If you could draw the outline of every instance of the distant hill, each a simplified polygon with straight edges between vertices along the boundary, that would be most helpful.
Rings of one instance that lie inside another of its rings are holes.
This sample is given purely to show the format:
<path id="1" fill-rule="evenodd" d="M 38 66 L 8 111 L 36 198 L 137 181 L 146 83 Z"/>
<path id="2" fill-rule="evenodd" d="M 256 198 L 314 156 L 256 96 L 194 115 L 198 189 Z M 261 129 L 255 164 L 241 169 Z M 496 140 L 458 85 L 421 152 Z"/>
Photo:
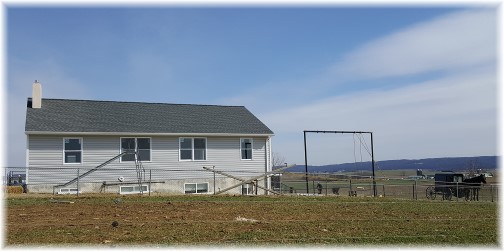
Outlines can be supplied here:
<path id="1" fill-rule="evenodd" d="M 455 157 L 433 158 L 407 160 L 409 159 L 377 161 L 375 163 L 375 170 L 390 170 L 413 169 L 417 169 L 437 171 L 466 171 L 472 168 L 486 170 L 495 170 L 498 166 L 499 156 L 479 156 L 475 157 Z M 371 171 L 371 163 L 369 160 L 368 162 L 335 164 L 319 166 L 308 166 L 308 172 L 312 173 L 329 172 L 327 173 L 338 172 L 346 172 L 359 171 L 363 170 L 367 171 Z M 286 169 L 287 172 L 305 172 L 305 165 L 296 165 L 296 166 Z"/>

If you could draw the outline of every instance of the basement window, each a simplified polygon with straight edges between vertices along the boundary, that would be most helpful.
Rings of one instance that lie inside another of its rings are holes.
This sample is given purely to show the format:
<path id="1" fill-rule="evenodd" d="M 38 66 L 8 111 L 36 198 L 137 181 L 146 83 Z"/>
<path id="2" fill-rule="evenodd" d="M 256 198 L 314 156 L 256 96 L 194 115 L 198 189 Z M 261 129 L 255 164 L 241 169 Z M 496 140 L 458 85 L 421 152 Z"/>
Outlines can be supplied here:
<path id="1" fill-rule="evenodd" d="M 76 194 L 78 193 L 78 189 L 76 188 L 61 188 L 58 193 L 59 194 Z"/>
<path id="2" fill-rule="evenodd" d="M 242 195 L 253 195 L 254 193 L 254 188 L 253 190 L 254 184 L 252 183 L 246 183 L 248 184 L 243 184 L 241 188 L 242 188 Z"/>
<path id="3" fill-rule="evenodd" d="M 209 183 L 186 183 L 185 185 L 184 183 L 184 188 L 185 194 L 195 194 L 208 193 L 208 189 Z"/>
<path id="4" fill-rule="evenodd" d="M 140 192 L 140 186 L 136 185 L 131 185 L 129 186 L 120 186 L 120 190 L 119 193 L 122 194 L 139 194 Z M 143 193 L 148 192 L 148 186 L 146 185 L 141 185 L 142 191 Z"/>

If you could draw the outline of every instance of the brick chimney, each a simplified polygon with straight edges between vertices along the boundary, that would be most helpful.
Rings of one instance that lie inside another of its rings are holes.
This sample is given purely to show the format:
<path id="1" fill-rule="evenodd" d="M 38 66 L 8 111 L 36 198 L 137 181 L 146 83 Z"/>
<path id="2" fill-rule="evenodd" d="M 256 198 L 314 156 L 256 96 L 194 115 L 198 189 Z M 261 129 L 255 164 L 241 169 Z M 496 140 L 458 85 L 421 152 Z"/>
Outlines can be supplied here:
<path id="1" fill-rule="evenodd" d="M 41 108 L 42 90 L 41 84 L 36 80 L 35 81 L 33 84 L 32 91 L 32 108 Z"/>

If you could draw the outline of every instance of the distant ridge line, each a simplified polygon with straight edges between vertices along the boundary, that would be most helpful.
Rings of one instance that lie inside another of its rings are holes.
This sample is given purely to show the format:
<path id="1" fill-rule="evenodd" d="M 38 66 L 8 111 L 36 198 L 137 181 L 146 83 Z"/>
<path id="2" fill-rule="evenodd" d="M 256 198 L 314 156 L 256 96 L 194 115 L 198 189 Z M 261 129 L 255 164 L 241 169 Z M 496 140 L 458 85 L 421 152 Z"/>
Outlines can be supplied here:
<path id="1" fill-rule="evenodd" d="M 467 171 L 471 169 L 494 170 L 498 168 L 499 160 L 500 156 L 476 156 L 472 157 L 446 157 L 434 158 L 412 159 L 387 160 L 375 162 L 377 171 L 382 170 L 392 170 L 415 169 L 438 171 L 445 171 L 449 170 L 454 171 Z M 359 164 L 351 163 L 346 163 L 326 165 L 317 166 L 313 165 L 308 165 L 308 172 L 313 173 L 327 172 L 370 171 L 371 169 L 371 164 L 370 160 L 365 162 L 356 162 Z M 305 165 L 297 165 L 284 171 L 289 172 L 305 172 Z"/>

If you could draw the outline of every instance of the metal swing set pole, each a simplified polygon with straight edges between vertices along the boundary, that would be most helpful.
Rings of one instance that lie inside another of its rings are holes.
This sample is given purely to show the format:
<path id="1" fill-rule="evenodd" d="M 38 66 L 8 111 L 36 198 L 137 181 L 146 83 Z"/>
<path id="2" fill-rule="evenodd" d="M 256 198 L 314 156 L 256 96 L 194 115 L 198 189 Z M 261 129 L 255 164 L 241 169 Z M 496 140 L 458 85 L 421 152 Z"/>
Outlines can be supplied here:
<path id="1" fill-rule="evenodd" d="M 376 197 L 377 195 L 376 185 L 375 176 L 375 166 L 374 153 L 373 138 L 373 134 L 374 133 L 370 132 L 371 140 L 371 150 L 372 166 L 372 170 L 373 188 L 373 196 Z"/>
<path id="2" fill-rule="evenodd" d="M 309 189 L 308 172 L 307 155 L 306 139 L 306 135 L 307 131 L 304 131 L 304 147 L 305 163 L 305 171 L 306 187 L 306 193 L 309 194 Z"/>

